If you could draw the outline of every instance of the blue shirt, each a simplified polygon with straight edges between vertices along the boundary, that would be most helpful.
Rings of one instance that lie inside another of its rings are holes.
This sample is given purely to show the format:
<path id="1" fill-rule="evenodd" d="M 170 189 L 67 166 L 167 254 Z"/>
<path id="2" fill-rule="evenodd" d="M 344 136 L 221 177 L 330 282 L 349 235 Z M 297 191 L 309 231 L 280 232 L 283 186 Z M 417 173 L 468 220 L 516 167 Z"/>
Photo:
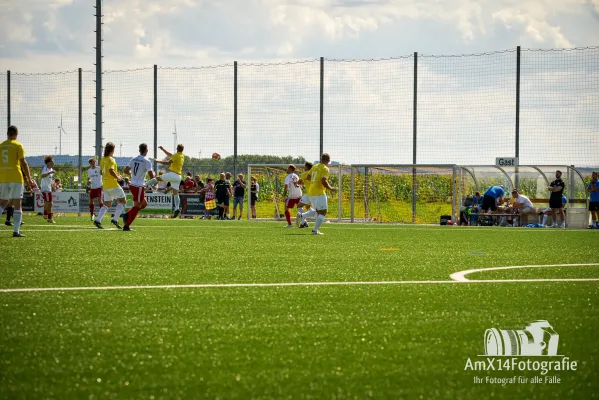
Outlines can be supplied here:
<path id="1" fill-rule="evenodd" d="M 487 196 L 493 197 L 494 199 L 498 199 L 498 198 L 503 196 L 505 193 L 504 189 L 498 186 L 492 186 L 486 191 L 484 195 Z"/>
<path id="2" fill-rule="evenodd" d="M 479 200 L 476 196 L 473 197 L 473 202 L 472 204 L 473 206 L 482 205 L 483 199 L 482 195 Z"/>
<path id="3" fill-rule="evenodd" d="M 599 202 L 599 191 L 597 192 L 590 192 L 590 202 Z M 599 189 L 599 181 L 594 181 L 596 182 L 592 182 L 588 185 L 588 189 L 592 189 L 594 187 L 595 189 Z"/>
<path id="4" fill-rule="evenodd" d="M 562 204 L 567 204 L 568 202 L 567 198 L 564 194 L 562 197 Z"/>

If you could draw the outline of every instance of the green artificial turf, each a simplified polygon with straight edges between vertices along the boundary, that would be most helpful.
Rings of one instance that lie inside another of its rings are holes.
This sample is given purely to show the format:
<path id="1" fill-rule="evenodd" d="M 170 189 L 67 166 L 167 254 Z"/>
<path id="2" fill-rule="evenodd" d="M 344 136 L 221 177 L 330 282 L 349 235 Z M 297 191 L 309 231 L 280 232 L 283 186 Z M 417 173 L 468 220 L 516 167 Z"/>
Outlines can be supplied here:
<path id="1" fill-rule="evenodd" d="M 222 287 L 0 293 L 0 398 L 17 399 L 48 398 L 64 399 L 125 398 L 130 399 L 265 398 L 362 399 L 366 398 L 535 399 L 593 398 L 598 396 L 599 368 L 599 281 L 579 282 L 449 283 L 420 283 L 377 285 Z M 281 228 L 285 224 L 268 222 L 140 219 L 134 223 L 135 232 L 95 229 L 83 218 L 59 218 L 56 226 L 45 225 L 39 217 L 25 217 L 24 239 L 13 239 L 7 226 L 0 229 L 1 264 L 0 288 L 46 288 L 139 285 L 321 282 L 450 281 L 449 274 L 467 269 L 525 265 L 599 263 L 599 231 L 510 228 L 482 228 L 324 224 L 324 236 L 311 236 L 307 230 Z M 559 334 L 559 353 L 579 362 L 577 371 L 549 372 L 562 380 L 559 384 L 508 384 L 474 383 L 474 377 L 542 376 L 537 372 L 463 370 L 468 359 L 484 360 L 483 334 L 487 328 L 512 328 L 538 319 L 548 320 Z M 469 279 L 599 278 L 599 266 L 490 271 L 468 275 Z"/>

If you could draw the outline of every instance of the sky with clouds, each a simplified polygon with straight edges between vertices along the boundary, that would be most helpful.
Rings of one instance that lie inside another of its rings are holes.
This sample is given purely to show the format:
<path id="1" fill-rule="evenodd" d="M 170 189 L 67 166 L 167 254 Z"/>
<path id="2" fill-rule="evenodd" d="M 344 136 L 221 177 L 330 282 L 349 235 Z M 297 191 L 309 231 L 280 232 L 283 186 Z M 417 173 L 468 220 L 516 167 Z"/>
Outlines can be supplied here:
<path id="1" fill-rule="evenodd" d="M 313 61 L 264 66 L 259 63 L 282 63 L 327 58 L 325 69 L 325 148 L 344 162 L 411 163 L 413 52 L 419 52 L 419 162 L 493 163 L 495 157 L 514 153 L 515 51 L 459 58 L 425 56 L 480 53 L 514 49 L 518 45 L 529 49 L 599 46 L 599 0 L 485 0 L 481 1 L 397 0 L 104 0 L 104 66 L 106 70 L 142 69 L 138 71 L 105 74 L 105 138 L 123 144 L 125 154 L 132 154 L 140 138 L 152 141 L 152 69 L 153 64 L 159 64 L 159 140 L 170 145 L 175 120 L 180 141 L 188 143 L 189 154 L 232 153 L 232 61 L 239 61 L 239 152 L 301 155 L 314 159 L 318 152 L 319 62 Z M 599 109 L 599 51 L 588 50 L 572 52 L 523 52 L 521 146 L 530 163 L 593 164 L 596 157 L 587 148 L 599 148 L 599 118 L 593 110 Z M 0 0 L 0 70 L 17 74 L 94 69 L 94 0 Z M 76 74 L 41 76 L 13 76 L 13 121 L 35 133 L 30 145 L 39 153 L 53 152 L 58 134 L 54 128 L 63 112 L 68 132 L 76 132 Z M 93 153 L 93 73 L 84 73 L 84 153 Z M 6 87 L 0 86 L 0 118 L 6 118 Z M 64 137 L 64 153 L 76 153 L 76 140 Z M 333 59 L 400 58 L 373 62 L 341 62 Z M 218 68 L 175 70 L 162 67 L 194 67 L 222 65 Z M 481 141 L 477 150 L 463 144 L 473 138 Z M 566 149 L 556 154 L 555 145 L 559 143 Z"/>

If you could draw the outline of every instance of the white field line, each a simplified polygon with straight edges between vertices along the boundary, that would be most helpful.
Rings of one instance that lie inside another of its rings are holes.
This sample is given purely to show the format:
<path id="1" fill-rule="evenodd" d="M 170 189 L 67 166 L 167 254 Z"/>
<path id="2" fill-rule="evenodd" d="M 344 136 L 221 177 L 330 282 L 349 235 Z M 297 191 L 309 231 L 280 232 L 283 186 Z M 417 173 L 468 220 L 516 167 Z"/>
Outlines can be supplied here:
<path id="1" fill-rule="evenodd" d="M 301 282 L 279 283 L 249 283 L 227 284 L 184 284 L 180 285 L 112 286 L 86 287 L 26 288 L 0 289 L 0 293 L 37 292 L 90 291 L 129 290 L 164 289 L 225 288 L 242 288 L 265 287 L 290 287 L 327 286 L 358 286 L 381 285 L 415 285 L 438 284 L 466 284 L 489 283 L 517 283 L 556 282 L 580 282 L 599 281 L 599 278 L 587 278 L 579 279 L 571 278 L 557 279 L 524 279 L 502 280 L 466 280 L 462 281 L 452 280 L 396 281 L 354 282 Z"/>
<path id="2" fill-rule="evenodd" d="M 599 263 L 588 263 L 584 264 L 558 264 L 536 265 L 513 266 L 495 267 L 474 269 L 456 272 L 450 275 L 451 279 L 458 282 L 481 282 L 481 280 L 468 280 L 465 276 L 473 273 L 490 271 L 514 269 L 533 268 L 565 267 L 594 266 L 599 266 Z M 485 280 L 482 282 L 520 282 L 527 281 L 531 282 L 540 281 L 547 281 L 542 279 L 534 279 L 532 280 Z M 594 281 L 599 279 L 590 278 L 572 279 L 571 280 L 583 281 Z M 569 279 L 565 279 L 565 281 L 571 281 Z"/>

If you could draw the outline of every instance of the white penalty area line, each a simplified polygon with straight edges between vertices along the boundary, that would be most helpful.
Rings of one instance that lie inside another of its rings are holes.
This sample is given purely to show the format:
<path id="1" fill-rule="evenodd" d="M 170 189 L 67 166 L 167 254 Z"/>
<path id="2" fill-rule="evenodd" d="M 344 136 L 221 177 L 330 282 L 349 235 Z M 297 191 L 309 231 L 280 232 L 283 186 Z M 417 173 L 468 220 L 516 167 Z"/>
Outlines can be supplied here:
<path id="1" fill-rule="evenodd" d="M 576 267 L 599 266 L 599 263 L 587 263 L 583 264 L 556 264 L 534 265 L 512 266 L 494 267 L 466 270 L 457 272 L 450 275 L 451 279 L 458 282 L 481 282 L 481 280 L 468 280 L 465 276 L 473 273 L 482 272 L 514 269 L 537 268 L 566 267 Z M 529 282 L 542 281 L 556 281 L 555 279 L 546 280 L 542 279 L 533 279 L 531 280 L 485 280 L 482 282 L 521 282 L 525 281 Z M 558 280 L 559 281 L 599 281 L 599 278 L 590 278 L 570 279 L 566 278 Z"/>

